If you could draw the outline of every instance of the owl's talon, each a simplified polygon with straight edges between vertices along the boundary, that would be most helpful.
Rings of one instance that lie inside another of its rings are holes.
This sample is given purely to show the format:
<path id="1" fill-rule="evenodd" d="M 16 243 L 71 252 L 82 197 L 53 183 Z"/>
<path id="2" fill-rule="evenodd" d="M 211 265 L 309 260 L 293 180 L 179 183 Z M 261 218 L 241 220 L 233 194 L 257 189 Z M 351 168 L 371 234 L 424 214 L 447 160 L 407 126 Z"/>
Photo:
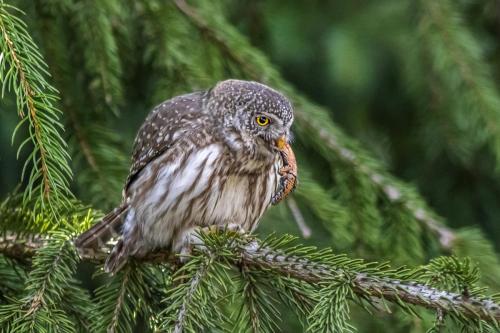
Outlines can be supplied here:
<path id="1" fill-rule="evenodd" d="M 240 224 L 232 223 L 231 223 L 226 226 L 225 231 L 230 234 L 238 235 L 242 235 L 246 233 L 246 232 Z"/>
<path id="2" fill-rule="evenodd" d="M 205 233 L 216 233 L 223 232 L 232 233 L 243 234 L 246 232 L 245 231 L 242 227 L 242 226 L 236 223 L 230 223 L 226 225 L 213 225 L 206 227 L 201 228 L 201 231 Z"/>
<path id="3" fill-rule="evenodd" d="M 276 205 L 281 201 L 283 196 L 282 193 L 278 192 L 272 197 L 271 202 L 272 205 Z"/>
<path id="4" fill-rule="evenodd" d="M 274 194 L 271 200 L 271 202 L 274 206 L 280 202 L 288 196 L 295 189 L 296 185 L 296 177 L 293 175 L 288 174 L 290 175 L 286 176 L 285 176 L 280 179 L 280 183 L 278 191 Z"/>
<path id="5" fill-rule="evenodd" d="M 291 172 L 292 170 L 292 168 L 291 167 L 287 165 L 288 166 L 283 166 L 283 167 L 279 169 L 278 173 L 282 176 L 284 176 Z"/>

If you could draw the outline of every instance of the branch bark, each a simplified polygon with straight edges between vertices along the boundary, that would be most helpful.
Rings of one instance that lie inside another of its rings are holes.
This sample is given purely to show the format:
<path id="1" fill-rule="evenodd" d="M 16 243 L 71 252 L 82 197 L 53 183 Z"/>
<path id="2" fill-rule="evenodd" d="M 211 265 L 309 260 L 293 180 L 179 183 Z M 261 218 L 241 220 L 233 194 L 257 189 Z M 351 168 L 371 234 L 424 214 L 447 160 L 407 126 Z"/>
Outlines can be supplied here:
<path id="1" fill-rule="evenodd" d="M 234 244 L 234 253 L 238 253 L 233 263 L 236 266 L 244 265 L 260 269 L 270 270 L 278 274 L 314 284 L 330 279 L 340 278 L 351 275 L 351 284 L 356 295 L 363 299 L 371 299 L 376 298 L 402 305 L 412 305 L 426 308 L 444 314 L 450 314 L 476 320 L 480 319 L 496 325 L 500 325 L 500 305 L 491 299 L 473 297 L 438 289 L 419 283 L 381 277 L 359 272 L 349 272 L 304 258 L 288 255 L 283 252 L 260 246 L 257 242 L 253 241 L 242 244 Z M 4 235 L 0 240 L 0 253 L 13 259 L 26 261 L 36 254 L 37 250 L 45 244 L 46 239 L 36 236 L 26 238 Z M 178 264 L 178 258 L 171 253 L 162 251 L 158 251 L 136 260 L 141 262 Z M 86 251 L 81 253 L 81 259 L 103 264 L 108 253 L 105 249 Z M 212 255 L 204 245 L 195 244 L 196 250 Z"/>

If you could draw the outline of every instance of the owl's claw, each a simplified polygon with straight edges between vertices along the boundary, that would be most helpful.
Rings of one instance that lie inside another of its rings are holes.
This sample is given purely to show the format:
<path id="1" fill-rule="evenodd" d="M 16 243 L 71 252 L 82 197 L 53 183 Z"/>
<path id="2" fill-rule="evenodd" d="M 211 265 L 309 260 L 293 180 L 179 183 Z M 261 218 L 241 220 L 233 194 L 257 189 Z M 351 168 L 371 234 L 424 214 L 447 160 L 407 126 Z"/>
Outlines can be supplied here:
<path id="1" fill-rule="evenodd" d="M 288 142 L 280 153 L 283 162 L 283 166 L 277 171 L 281 177 L 279 181 L 278 189 L 276 193 L 271 197 L 271 202 L 274 206 L 283 200 L 295 189 L 297 182 L 297 166 L 295 156 Z"/>
<path id="2" fill-rule="evenodd" d="M 296 176 L 291 174 L 287 174 L 280 178 L 280 182 L 278 190 L 273 196 L 271 200 L 272 204 L 275 205 L 282 201 L 283 200 L 295 189 L 296 185 Z"/>
<path id="3" fill-rule="evenodd" d="M 243 234 L 246 232 L 245 231 L 240 224 L 234 223 L 228 223 L 230 224 L 220 225 L 213 225 L 206 227 L 201 228 L 201 231 L 207 233 L 214 233 L 225 232 L 231 234 Z"/>
<path id="4" fill-rule="evenodd" d="M 198 227 L 192 229 L 184 235 L 182 243 L 180 246 L 179 255 L 179 261 L 183 263 L 187 262 L 191 255 L 195 246 L 204 246 L 204 243 L 202 237 L 200 237 L 200 232 L 205 234 L 214 233 L 226 232 L 230 235 L 242 235 L 246 232 L 241 225 L 234 223 L 230 223 L 225 225 L 214 225 L 203 227 Z"/>
<path id="5" fill-rule="evenodd" d="M 288 166 L 284 166 L 278 170 L 278 173 L 282 176 L 287 176 L 294 171 L 292 170 L 291 166 L 287 165 Z"/>
<path id="6" fill-rule="evenodd" d="M 231 223 L 227 225 L 224 230 L 229 233 L 242 235 L 246 233 L 246 232 L 240 224 L 232 223 Z"/>
<path id="7" fill-rule="evenodd" d="M 234 223 L 230 223 L 223 225 L 212 225 L 204 227 L 197 227 L 192 229 L 184 235 L 183 240 L 178 251 L 179 253 L 179 261 L 182 265 L 187 262 L 191 256 L 195 247 L 203 247 L 204 245 L 203 239 L 200 235 L 200 232 L 205 234 L 225 232 L 230 235 L 236 236 L 245 234 L 246 232 L 241 225 Z"/>

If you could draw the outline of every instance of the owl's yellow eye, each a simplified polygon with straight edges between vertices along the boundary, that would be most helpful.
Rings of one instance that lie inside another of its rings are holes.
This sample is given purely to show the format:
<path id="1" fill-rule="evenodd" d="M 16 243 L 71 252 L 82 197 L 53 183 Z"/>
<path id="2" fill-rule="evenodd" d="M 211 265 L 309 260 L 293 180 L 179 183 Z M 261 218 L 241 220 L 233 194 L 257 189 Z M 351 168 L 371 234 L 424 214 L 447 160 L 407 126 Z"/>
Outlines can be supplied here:
<path id="1" fill-rule="evenodd" d="M 266 126 L 270 123 L 270 119 L 268 117 L 264 116 L 257 116 L 256 119 L 256 123 L 260 126 Z"/>

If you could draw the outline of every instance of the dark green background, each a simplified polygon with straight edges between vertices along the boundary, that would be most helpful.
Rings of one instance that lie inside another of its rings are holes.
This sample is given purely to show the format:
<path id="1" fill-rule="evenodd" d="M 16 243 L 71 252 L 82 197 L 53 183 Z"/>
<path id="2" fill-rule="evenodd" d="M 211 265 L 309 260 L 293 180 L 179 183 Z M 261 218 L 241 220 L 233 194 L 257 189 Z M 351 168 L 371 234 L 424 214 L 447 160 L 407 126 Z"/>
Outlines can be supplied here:
<path id="1" fill-rule="evenodd" d="M 497 160 L 490 145 L 496 134 L 481 126 L 455 130 L 456 119 L 467 121 L 467 112 L 481 112 L 482 105 L 469 108 L 454 108 L 469 103 L 458 90 L 446 89 L 446 77 L 454 73 L 435 68 L 436 61 L 421 35 L 425 18 L 425 1 L 419 2 L 389 0 L 367 1 L 249 1 L 221 1 L 214 3 L 251 42 L 256 47 L 262 50 L 288 81 L 311 100 L 327 108 L 333 120 L 382 162 L 392 174 L 415 186 L 435 211 L 446 219 L 450 227 L 478 226 L 498 250 L 500 246 L 500 185 Z M 121 113 L 118 117 L 105 107 L 103 112 L 98 112 L 94 100 L 87 98 L 93 87 L 81 59 L 86 46 L 80 39 L 72 40 L 75 34 L 72 14 L 52 5 L 52 1 L 13 1 L 25 10 L 29 29 L 45 56 L 63 101 L 70 100 L 71 108 L 82 116 L 82 128 L 104 124 L 114 138 L 101 139 L 117 142 L 114 146 L 121 155 L 129 156 L 135 133 L 146 115 L 154 105 L 176 94 L 209 87 L 217 79 L 233 77 L 230 71 L 210 77 L 190 79 L 190 64 L 175 71 L 161 72 L 147 55 L 148 49 L 155 49 L 157 27 L 161 31 L 161 24 L 168 21 L 168 14 L 148 28 L 140 18 L 143 2 L 126 1 L 124 7 L 131 9 L 112 26 L 118 36 L 125 30 L 135 38 L 119 39 L 118 52 L 122 59 L 123 101 L 113 107 Z M 469 31 L 481 57 L 474 62 L 484 66 L 498 96 L 500 29 L 500 6 L 497 1 L 476 1 L 462 0 L 453 2 L 454 10 L 462 14 L 460 25 Z M 7 194 L 18 184 L 26 150 L 16 160 L 16 148 L 25 134 L 20 132 L 11 146 L 11 135 L 18 121 L 12 96 L 7 94 L 0 107 L 0 196 Z M 127 160 L 117 158 L 114 185 L 101 191 L 114 190 L 103 200 L 98 199 L 83 173 L 86 168 L 74 143 L 74 132 L 68 121 L 67 106 L 63 105 L 62 110 L 71 152 L 74 157 L 75 182 L 72 187 L 79 198 L 101 209 L 108 209 L 120 199 L 119 184 L 123 182 L 128 168 Z M 300 205 L 313 236 L 304 242 L 320 246 L 330 246 L 354 256 L 376 259 L 372 254 L 335 244 L 323 224 L 317 222 L 307 207 Z M 326 186 L 334 183 L 326 169 L 326 161 L 307 147 L 308 138 L 299 137 L 294 147 L 302 159 L 299 164 L 307 164 L 315 171 L 314 178 Z M 258 231 L 264 234 L 271 232 L 300 234 L 285 205 L 280 205 L 269 213 Z M 362 331 L 385 331 L 385 325 L 407 331 L 408 327 L 419 327 L 419 323 L 383 318 L 375 323 L 356 310 L 354 317 L 356 325 Z M 178 50 L 199 55 L 196 65 L 211 67 L 216 53 L 190 43 L 191 48 Z M 59 72 L 60 60 L 50 56 L 52 46 L 66 57 L 75 74 L 70 73 L 71 86 Z M 298 330 L 297 322 L 284 320 L 283 332 Z M 68 27 L 63 37 L 50 34 L 52 27 Z M 456 34 L 444 22 L 443 27 L 446 36 Z M 476 145 L 477 138 L 485 135 L 487 139 Z M 173 44 L 191 40 L 187 35 Z M 378 259 L 393 258 L 390 252 Z M 73 2 L 85 7 L 84 0 Z M 114 153 L 110 152 L 108 157 L 113 161 Z"/>

